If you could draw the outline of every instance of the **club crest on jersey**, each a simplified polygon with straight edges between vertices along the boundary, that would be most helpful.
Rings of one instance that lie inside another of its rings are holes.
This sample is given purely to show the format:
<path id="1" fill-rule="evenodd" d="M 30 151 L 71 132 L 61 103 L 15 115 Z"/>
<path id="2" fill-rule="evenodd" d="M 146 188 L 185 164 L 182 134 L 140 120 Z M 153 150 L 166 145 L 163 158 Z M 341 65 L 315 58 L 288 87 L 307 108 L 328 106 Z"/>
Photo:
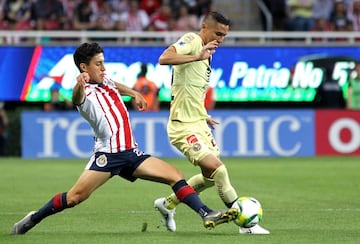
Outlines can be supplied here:
<path id="1" fill-rule="evenodd" d="M 106 155 L 102 154 L 104 155 L 100 155 L 96 160 L 96 165 L 99 167 L 105 167 L 107 164 L 107 159 Z"/>

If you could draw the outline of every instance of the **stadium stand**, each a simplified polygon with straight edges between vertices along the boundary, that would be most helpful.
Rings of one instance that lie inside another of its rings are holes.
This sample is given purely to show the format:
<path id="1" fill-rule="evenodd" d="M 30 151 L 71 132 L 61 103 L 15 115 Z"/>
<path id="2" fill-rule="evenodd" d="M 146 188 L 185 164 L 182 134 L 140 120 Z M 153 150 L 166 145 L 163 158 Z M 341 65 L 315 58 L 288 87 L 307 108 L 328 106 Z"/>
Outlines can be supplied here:
<path id="1" fill-rule="evenodd" d="M 156 0 L 156 6 L 148 6 L 153 1 L 143 0 L 110 0 L 106 1 L 94 0 L 34 0 L 30 1 L 20 0 L 0 0 L 0 45 L 68 45 L 90 40 L 100 40 L 109 45 L 166 45 L 177 39 L 183 32 L 194 31 L 194 24 L 190 25 L 189 30 L 183 28 L 185 19 L 179 13 L 181 8 L 185 6 L 192 18 L 196 18 L 199 26 L 203 17 L 208 11 L 215 10 L 220 11 L 232 19 L 233 25 L 224 45 L 244 45 L 285 44 L 289 45 L 304 44 L 344 44 L 355 45 L 360 39 L 356 20 L 360 19 L 360 0 L 330 0 L 314 1 L 314 9 L 325 9 L 319 3 L 334 4 L 333 8 L 325 8 L 332 11 L 324 14 L 333 17 L 335 6 L 341 4 L 345 6 L 346 13 L 342 19 L 354 28 L 340 29 L 332 28 L 332 18 L 313 21 L 318 24 L 309 31 L 295 31 L 287 28 L 290 18 L 288 1 L 282 0 L 242 0 L 240 4 L 238 0 L 179 0 L 175 1 L 165 0 Z M 141 12 L 141 17 L 123 18 L 132 10 L 130 4 L 136 2 Z M 165 18 L 159 15 L 159 10 L 170 7 L 172 15 Z M 138 25 L 137 21 L 149 23 L 138 30 L 129 29 L 128 25 Z M 154 28 L 154 22 L 150 21 L 155 19 L 161 28 Z M 177 21 L 181 22 L 182 28 L 178 28 Z M 319 12 L 313 16 L 320 16 Z M 342 21 L 338 17 L 337 22 Z"/>

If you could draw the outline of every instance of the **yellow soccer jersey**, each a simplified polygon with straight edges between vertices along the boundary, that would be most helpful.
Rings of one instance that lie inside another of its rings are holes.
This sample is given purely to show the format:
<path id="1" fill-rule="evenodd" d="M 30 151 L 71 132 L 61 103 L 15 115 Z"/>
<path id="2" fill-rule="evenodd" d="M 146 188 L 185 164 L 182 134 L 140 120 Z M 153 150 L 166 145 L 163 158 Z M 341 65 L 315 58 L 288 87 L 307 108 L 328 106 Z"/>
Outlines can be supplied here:
<path id="1" fill-rule="evenodd" d="M 207 118 L 208 116 L 204 103 L 206 91 L 209 83 L 211 71 L 210 60 L 202 60 L 179 65 L 173 65 L 173 72 L 171 92 L 172 100 L 170 110 L 170 120 L 178 120 L 184 122 L 192 122 Z M 175 47 L 178 54 L 191 55 L 199 54 L 203 47 L 203 42 L 199 35 L 192 33 L 187 33 L 180 38 L 173 46 Z"/>

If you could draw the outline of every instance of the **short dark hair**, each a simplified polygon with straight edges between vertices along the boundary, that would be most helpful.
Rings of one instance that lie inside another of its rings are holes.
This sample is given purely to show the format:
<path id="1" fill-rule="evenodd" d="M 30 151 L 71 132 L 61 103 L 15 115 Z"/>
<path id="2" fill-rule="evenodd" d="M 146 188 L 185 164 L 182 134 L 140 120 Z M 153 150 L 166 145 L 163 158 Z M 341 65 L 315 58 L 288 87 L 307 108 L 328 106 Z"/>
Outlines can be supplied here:
<path id="1" fill-rule="evenodd" d="M 75 64 L 81 73 L 80 65 L 81 63 L 90 64 L 91 59 L 96 55 L 100 53 L 104 53 L 104 51 L 102 47 L 97 43 L 93 42 L 95 43 L 84 43 L 79 46 L 74 53 L 73 57 Z"/>
<path id="2" fill-rule="evenodd" d="M 220 13 L 215 11 L 211 11 L 213 12 L 210 12 L 205 16 L 204 21 L 209 20 L 207 19 L 212 19 L 219 23 L 230 26 L 231 24 L 231 23 L 230 19 L 229 19 Z"/>

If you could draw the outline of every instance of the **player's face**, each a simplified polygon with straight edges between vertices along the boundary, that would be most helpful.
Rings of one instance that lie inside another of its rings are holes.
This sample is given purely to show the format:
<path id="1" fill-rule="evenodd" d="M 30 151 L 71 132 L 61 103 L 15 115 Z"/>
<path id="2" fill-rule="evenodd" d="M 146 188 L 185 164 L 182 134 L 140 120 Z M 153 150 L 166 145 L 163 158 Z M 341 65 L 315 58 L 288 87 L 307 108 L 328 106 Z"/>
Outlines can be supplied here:
<path id="1" fill-rule="evenodd" d="M 96 54 L 91 60 L 89 64 L 90 65 L 85 65 L 84 70 L 84 71 L 88 73 L 92 82 L 96 82 L 99 83 L 103 82 L 103 81 L 105 74 L 104 56 L 103 53 L 98 53 L 100 54 Z"/>
<path id="2" fill-rule="evenodd" d="M 230 26 L 219 23 L 214 23 L 210 25 L 207 25 L 206 30 L 206 43 L 216 40 L 219 44 L 223 43 L 226 35 L 227 35 L 229 31 L 229 27 Z"/>

